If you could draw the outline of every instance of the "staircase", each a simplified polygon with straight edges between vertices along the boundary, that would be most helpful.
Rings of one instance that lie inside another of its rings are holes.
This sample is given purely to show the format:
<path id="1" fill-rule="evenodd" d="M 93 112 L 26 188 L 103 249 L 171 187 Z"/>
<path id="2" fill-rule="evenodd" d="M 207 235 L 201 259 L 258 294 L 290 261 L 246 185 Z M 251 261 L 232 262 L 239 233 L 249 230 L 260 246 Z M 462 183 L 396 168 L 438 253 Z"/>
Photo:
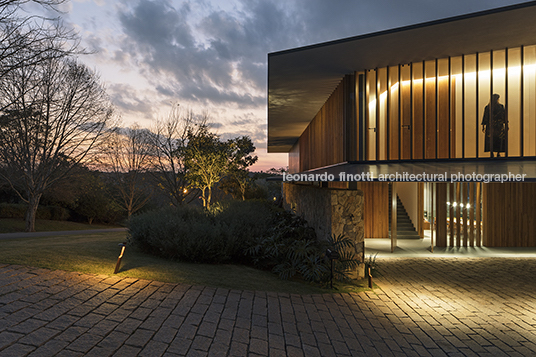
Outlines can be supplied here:
<path id="1" fill-rule="evenodd" d="M 421 239 L 417 232 L 408 215 L 400 199 L 397 194 L 397 239 Z M 389 209 L 389 228 L 391 225 L 391 209 Z M 391 189 L 389 189 L 389 203 L 391 203 Z M 391 205 L 388 206 L 391 207 Z"/>

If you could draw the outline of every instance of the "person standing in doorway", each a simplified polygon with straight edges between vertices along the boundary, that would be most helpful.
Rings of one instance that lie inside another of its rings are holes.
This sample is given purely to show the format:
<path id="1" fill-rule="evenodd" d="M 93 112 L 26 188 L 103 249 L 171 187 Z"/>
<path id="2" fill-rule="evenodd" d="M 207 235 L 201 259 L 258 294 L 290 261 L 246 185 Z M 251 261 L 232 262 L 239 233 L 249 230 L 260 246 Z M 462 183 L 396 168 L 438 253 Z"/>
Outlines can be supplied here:
<path id="1" fill-rule="evenodd" d="M 485 152 L 490 152 L 490 157 L 494 157 L 494 152 L 496 152 L 499 158 L 501 152 L 506 152 L 506 136 L 508 128 L 507 129 L 506 113 L 505 108 L 499 101 L 500 96 L 497 94 L 493 94 L 490 103 L 485 107 L 482 122 L 482 130 L 485 134 Z"/>

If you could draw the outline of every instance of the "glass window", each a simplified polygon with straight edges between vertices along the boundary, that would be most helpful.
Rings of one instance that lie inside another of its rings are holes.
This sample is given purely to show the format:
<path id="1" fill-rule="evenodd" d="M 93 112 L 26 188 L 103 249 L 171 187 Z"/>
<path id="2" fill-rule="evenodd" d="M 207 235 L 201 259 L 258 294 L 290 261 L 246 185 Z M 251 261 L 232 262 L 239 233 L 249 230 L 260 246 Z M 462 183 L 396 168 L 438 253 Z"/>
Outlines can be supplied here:
<path id="1" fill-rule="evenodd" d="M 535 104 L 536 96 L 536 46 L 528 46 L 524 48 L 523 84 L 523 89 L 524 93 L 523 104 L 524 112 L 523 119 L 524 151 L 525 156 L 536 156 L 536 102 Z"/>
<path id="2" fill-rule="evenodd" d="M 366 133 L 367 151 L 366 160 L 376 160 L 376 70 L 368 70 L 366 78 L 366 102 L 368 106 L 366 114 L 367 114 L 366 120 L 367 124 Z"/>
<path id="3" fill-rule="evenodd" d="M 521 156 L 521 125 L 520 120 L 521 106 L 521 102 L 520 98 L 521 94 L 521 48 L 508 49 L 507 72 L 507 82 L 508 96 L 506 100 L 506 106 L 508 130 L 507 142 L 508 150 L 508 156 Z"/>
<path id="4" fill-rule="evenodd" d="M 411 136 L 412 126 L 412 109 L 411 111 L 412 104 L 411 91 L 412 87 L 411 82 L 411 65 L 405 65 L 401 67 L 401 114 L 400 126 L 401 154 L 401 159 L 411 159 L 412 135 Z"/>
<path id="5" fill-rule="evenodd" d="M 399 94 L 400 88 L 398 67 L 389 67 L 389 76 L 388 80 L 390 89 L 388 93 L 389 107 L 388 119 L 389 125 L 389 131 L 388 135 L 389 145 L 389 159 L 394 160 L 399 159 Z"/>
<path id="6" fill-rule="evenodd" d="M 425 137 L 425 159 L 432 159 L 436 158 L 436 138 L 437 132 L 436 93 L 436 61 L 426 61 L 425 64 L 425 108 L 424 129 Z"/>
<path id="7" fill-rule="evenodd" d="M 451 115 L 451 109 L 449 105 L 451 88 L 449 81 L 449 59 L 441 59 L 437 61 L 438 68 L 437 89 L 437 94 L 436 98 L 437 102 L 437 158 L 449 158 L 449 153 L 450 147 L 449 142 Z"/>
<path id="8" fill-rule="evenodd" d="M 477 88 L 476 55 L 465 55 L 465 64 L 463 80 L 464 82 L 464 96 L 465 94 L 464 102 L 463 131 L 464 153 L 464 158 L 476 158 L 476 141 L 477 133 L 476 135 L 477 128 L 476 124 L 478 119 L 477 116 L 477 105 L 476 101 L 477 97 Z"/>
<path id="9" fill-rule="evenodd" d="M 463 127 L 464 129 L 463 120 L 463 111 L 464 107 L 463 94 L 463 77 L 462 64 L 463 58 L 460 56 L 451 58 L 451 87 L 452 85 L 451 94 L 452 92 L 451 101 L 451 114 L 452 118 L 451 127 L 451 158 L 463 158 Z"/>
<path id="10" fill-rule="evenodd" d="M 496 139 L 497 135 L 494 125 L 482 125 L 485 119 L 484 116 L 490 102 L 491 96 L 490 82 L 491 78 L 490 71 L 490 63 L 491 57 L 490 53 L 482 53 L 478 55 L 478 82 L 477 86 L 478 94 L 477 122 L 478 134 L 477 140 L 478 144 L 478 157 L 489 158 L 492 154 L 492 150 L 496 152 L 499 150 L 497 140 L 491 140 L 491 135 Z"/>
<path id="11" fill-rule="evenodd" d="M 423 69 L 424 67 L 422 62 L 413 63 L 412 70 L 413 75 L 412 82 L 412 101 L 413 106 L 412 127 L 413 131 L 412 135 L 413 139 L 413 159 L 423 159 L 423 141 L 424 135 L 423 114 Z"/>
<path id="12" fill-rule="evenodd" d="M 387 80 L 387 68 L 380 68 L 377 72 L 378 79 L 377 82 L 377 95 L 379 99 L 377 102 L 378 107 L 377 110 L 378 119 L 377 124 L 377 137 L 379 148 L 379 155 L 378 160 L 387 160 L 387 126 L 388 128 L 387 119 L 387 99 L 388 95 Z"/>

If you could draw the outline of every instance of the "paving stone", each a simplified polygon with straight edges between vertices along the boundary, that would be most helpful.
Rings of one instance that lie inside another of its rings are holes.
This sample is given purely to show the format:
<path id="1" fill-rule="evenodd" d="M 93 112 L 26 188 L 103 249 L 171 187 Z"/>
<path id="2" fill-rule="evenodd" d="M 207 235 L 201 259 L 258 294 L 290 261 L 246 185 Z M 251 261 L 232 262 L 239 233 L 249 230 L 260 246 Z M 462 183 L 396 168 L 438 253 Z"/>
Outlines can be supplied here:
<path id="1" fill-rule="evenodd" d="M 100 348 L 115 350 L 119 348 L 130 336 L 131 335 L 120 332 L 116 331 L 112 331 L 111 333 L 106 336 L 98 343 L 98 347 L 102 347 Z"/>
<path id="2" fill-rule="evenodd" d="M 63 350 L 70 343 L 63 341 L 54 339 L 49 341 L 32 352 L 28 357 L 51 357 L 55 356 Z"/>
<path id="3" fill-rule="evenodd" d="M 536 285 L 536 278 L 530 272 L 536 270 L 534 259 L 422 258 L 383 258 L 380 267 L 382 275 L 374 280 L 380 286 L 373 293 L 304 295 L 241 291 L 162 283 L 100 275 L 76 274 L 5 265 L 0 265 L 0 355 L 10 353 L 17 347 L 33 356 L 68 355 L 177 355 L 302 355 L 313 356 L 352 355 L 381 356 L 400 355 L 417 356 L 530 355 L 536 352 L 536 296 L 530 287 Z M 512 289 L 497 290 L 496 286 L 516 286 Z"/>
<path id="4" fill-rule="evenodd" d="M 261 355 L 267 355 L 268 353 L 268 343 L 267 341 L 253 338 L 249 340 L 249 352 L 251 353 L 255 353 Z"/>
<path id="5" fill-rule="evenodd" d="M 176 353 L 177 354 L 182 355 L 186 355 L 192 343 L 192 341 L 193 340 L 184 338 L 181 336 L 177 336 L 172 342 L 166 352 Z"/>
<path id="6" fill-rule="evenodd" d="M 113 357 L 128 357 L 137 356 L 138 354 L 141 350 L 141 348 L 127 345 L 123 345 L 119 350 L 114 353 Z"/>
<path id="7" fill-rule="evenodd" d="M 10 346 L 4 349 L 0 352 L 0 356 L 5 357 L 14 357 L 25 356 L 30 353 L 36 349 L 36 347 L 20 343 L 16 343 L 16 344 Z"/>
<path id="8" fill-rule="evenodd" d="M 154 334 L 154 331 L 147 330 L 137 329 L 130 337 L 125 343 L 125 344 L 140 348 L 144 347 Z"/>
<path id="9" fill-rule="evenodd" d="M 143 357 L 145 356 L 150 357 L 155 357 L 162 356 L 168 347 L 168 344 L 156 341 L 149 341 L 145 347 L 140 353 L 138 356 Z"/>
<path id="10" fill-rule="evenodd" d="M 13 332 L 17 332 L 25 334 L 28 334 L 47 324 L 47 322 L 42 320 L 34 319 L 29 319 L 9 328 L 8 330 Z"/>
<path id="11" fill-rule="evenodd" d="M 87 333 L 83 333 L 85 334 L 80 335 L 77 339 L 67 346 L 68 349 L 79 352 L 86 353 L 95 346 L 102 340 L 102 336 Z"/>
<path id="12" fill-rule="evenodd" d="M 14 343 L 23 337 L 25 336 L 21 333 L 17 333 L 4 331 L 5 332 L 0 332 L 0 350 L 1 350 Z"/>
<path id="13" fill-rule="evenodd" d="M 38 347 L 42 345 L 57 335 L 61 333 L 61 331 L 45 327 L 42 327 L 27 335 L 18 341 L 19 342 Z"/>

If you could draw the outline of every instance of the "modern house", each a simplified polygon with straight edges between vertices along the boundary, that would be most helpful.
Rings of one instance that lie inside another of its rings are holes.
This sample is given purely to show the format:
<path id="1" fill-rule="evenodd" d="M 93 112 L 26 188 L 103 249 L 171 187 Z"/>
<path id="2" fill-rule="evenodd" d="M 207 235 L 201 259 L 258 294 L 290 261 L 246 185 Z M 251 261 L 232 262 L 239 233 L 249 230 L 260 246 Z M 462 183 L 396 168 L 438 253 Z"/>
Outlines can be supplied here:
<path id="1" fill-rule="evenodd" d="M 355 237 L 358 251 L 363 252 L 363 238 L 391 237 L 393 250 L 401 233 L 397 216 L 402 205 L 411 221 L 416 235 L 422 237 L 424 229 L 432 229 L 432 247 L 464 246 L 515 247 L 536 247 L 536 107 L 536 1 L 522 4 L 268 54 L 268 152 L 289 153 L 289 174 L 284 180 L 284 199 L 286 206 L 305 216 L 321 235 L 346 233 Z"/>

